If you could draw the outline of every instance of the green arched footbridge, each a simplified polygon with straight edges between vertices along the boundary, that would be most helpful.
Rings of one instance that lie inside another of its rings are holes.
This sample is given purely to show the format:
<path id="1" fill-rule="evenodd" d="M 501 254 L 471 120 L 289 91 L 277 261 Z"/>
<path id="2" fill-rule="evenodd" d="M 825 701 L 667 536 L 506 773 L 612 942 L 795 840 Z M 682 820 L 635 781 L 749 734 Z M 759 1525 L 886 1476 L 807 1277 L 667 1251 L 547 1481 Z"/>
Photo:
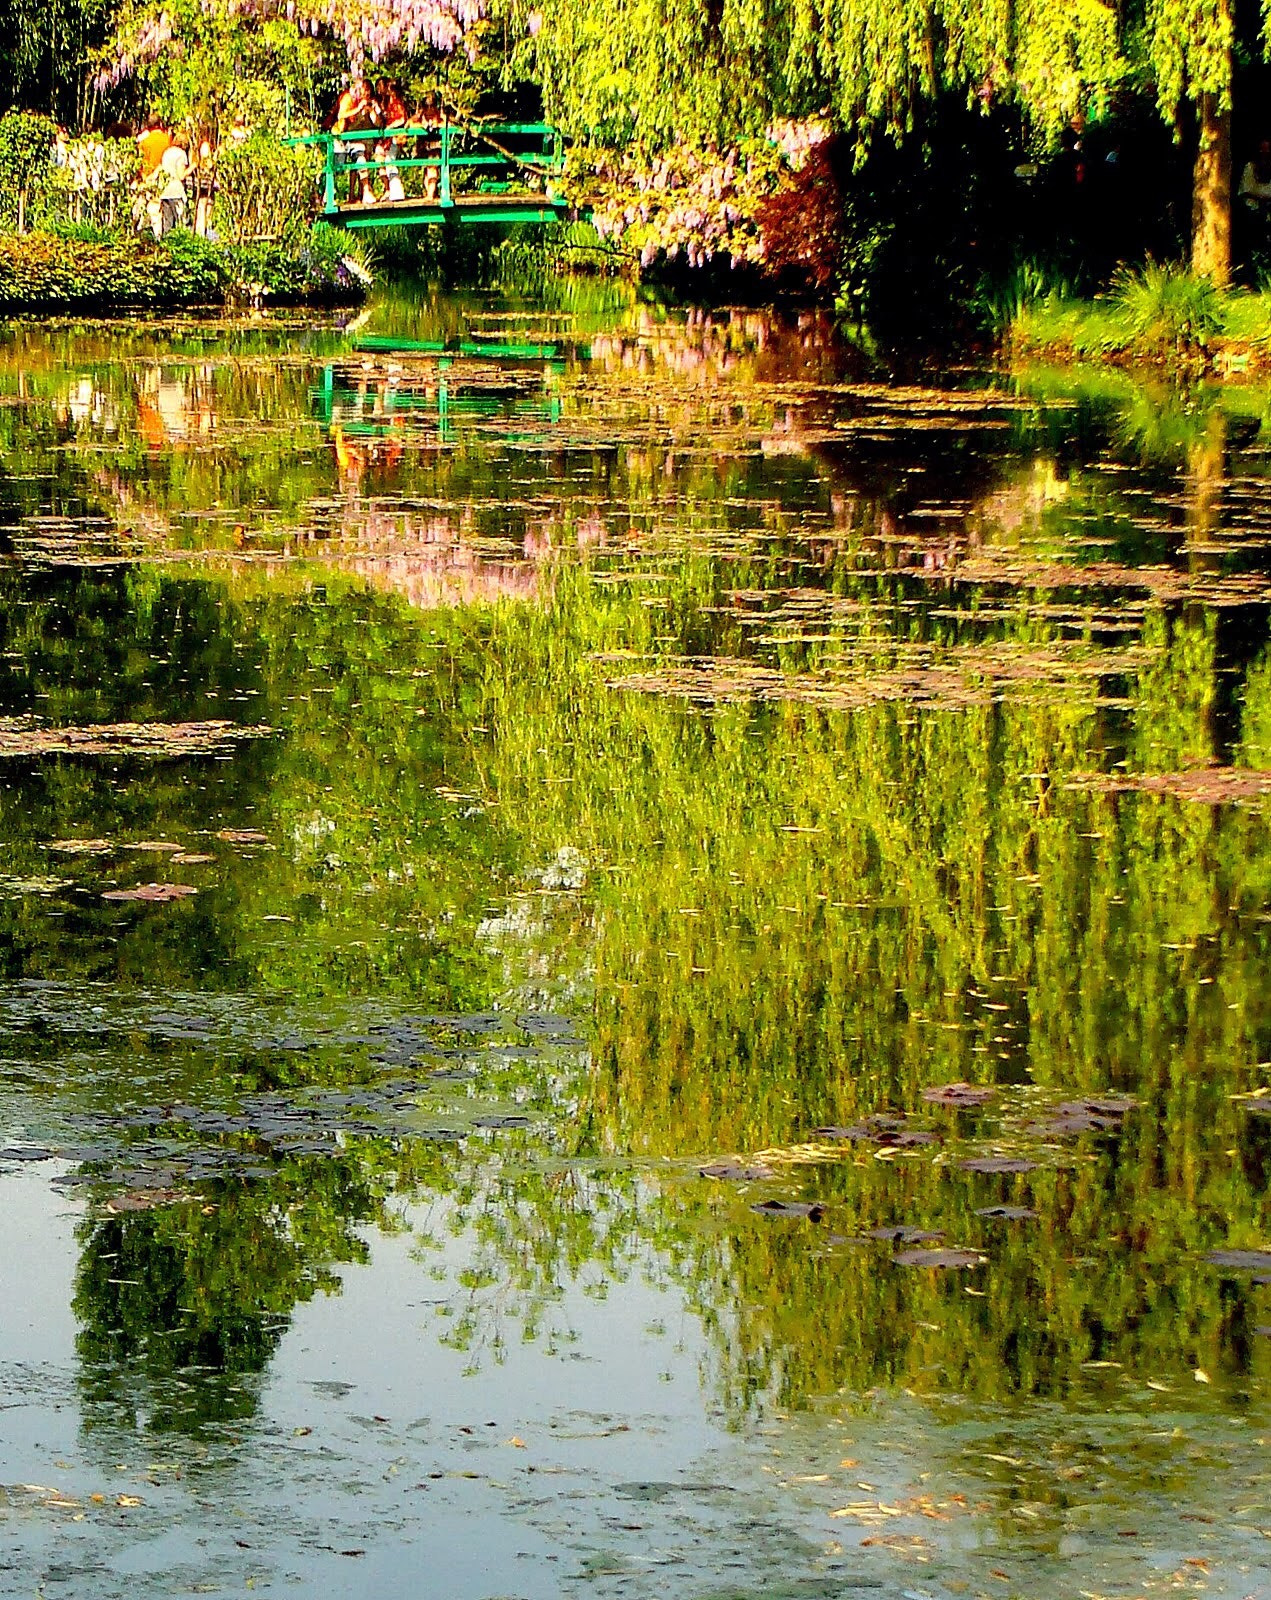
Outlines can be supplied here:
<path id="1" fill-rule="evenodd" d="M 319 147 L 323 157 L 322 220 L 347 228 L 370 229 L 388 226 L 465 223 L 543 223 L 567 218 L 572 213 L 560 190 L 565 158 L 560 131 L 543 123 L 476 123 L 466 126 L 448 121 L 438 125 L 302 136 L 291 141 Z"/>

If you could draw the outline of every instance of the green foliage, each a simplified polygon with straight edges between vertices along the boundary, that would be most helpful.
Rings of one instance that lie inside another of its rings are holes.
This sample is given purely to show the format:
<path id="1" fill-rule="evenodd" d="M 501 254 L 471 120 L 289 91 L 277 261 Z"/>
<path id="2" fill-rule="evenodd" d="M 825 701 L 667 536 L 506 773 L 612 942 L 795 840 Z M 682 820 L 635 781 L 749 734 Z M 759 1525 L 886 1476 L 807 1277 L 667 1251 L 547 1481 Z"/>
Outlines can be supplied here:
<path id="1" fill-rule="evenodd" d="M 207 132 L 222 137 L 234 123 L 282 131 L 289 103 L 297 113 L 309 113 L 330 98 L 338 82 L 321 43 L 266 6 L 258 18 L 248 14 L 249 8 L 200 0 L 123 0 L 112 36 L 93 57 L 94 87 L 106 98 L 131 78 L 142 102 L 161 115 L 170 126 L 185 128 L 193 140 Z"/>
<path id="2" fill-rule="evenodd" d="M 1123 71 L 1115 12 L 1098 0 L 1024 0 L 1023 4 L 985 6 L 973 0 L 912 0 L 900 6 L 885 0 L 728 0 L 708 8 L 681 0 L 546 0 L 541 27 L 519 54 L 542 82 L 548 109 L 574 131 L 617 146 L 671 147 L 685 140 L 708 146 L 763 132 L 773 117 L 811 115 L 828 107 L 841 127 L 863 135 L 873 128 L 905 129 L 914 103 L 953 88 L 985 99 L 1013 98 L 1041 132 L 1051 137 L 1077 112 L 1101 107 Z"/>
<path id="3" fill-rule="evenodd" d="M 265 242 L 225 247 L 184 230 L 171 231 L 160 244 L 83 224 L 60 224 L 55 231 L 0 239 L 0 306 L 41 310 L 81 307 L 96 309 L 219 304 L 226 296 L 260 301 L 346 303 L 360 299 L 372 277 L 366 247 L 351 243 L 335 230 L 319 224 L 287 244 Z"/>
<path id="4" fill-rule="evenodd" d="M 133 138 L 104 138 L 94 133 L 60 142 L 56 152 L 56 163 L 45 186 L 39 218 L 44 226 L 80 225 L 99 230 L 111 230 L 129 218 L 131 203 L 130 187 L 139 170 L 140 152 Z"/>
<path id="5" fill-rule="evenodd" d="M 39 193 L 51 174 L 56 127 L 50 118 L 34 113 L 11 111 L 0 117 L 0 216 L 20 233 L 26 232 L 28 212 L 33 198 Z"/>
<path id="6" fill-rule="evenodd" d="M 1114 297 L 1140 347 L 1147 352 L 1182 357 L 1202 352 L 1223 326 L 1221 294 L 1208 279 L 1199 277 L 1181 265 L 1148 263 L 1142 270 L 1121 272 L 1114 284 Z"/>
<path id="7" fill-rule="evenodd" d="M 1211 96 L 1225 109 L 1231 102 L 1233 51 L 1236 39 L 1234 0 L 1146 0 L 1144 37 L 1148 62 L 1154 77 L 1159 105 L 1165 117 L 1174 118 L 1183 100 Z"/>
<path id="8" fill-rule="evenodd" d="M 291 146 L 272 133 L 257 132 L 241 143 L 226 142 L 218 148 L 215 161 L 216 189 L 214 220 L 217 235 L 229 245 L 240 246 L 263 240 L 285 247 L 299 240 L 307 229 L 316 204 L 321 162 L 318 152 L 311 146 Z"/>
<path id="9" fill-rule="evenodd" d="M 369 247 L 320 222 L 286 244 L 265 240 L 226 246 L 223 254 L 237 294 L 255 301 L 271 300 L 284 302 L 313 301 L 347 302 L 358 297 L 373 277 Z"/>
<path id="10" fill-rule="evenodd" d="M 0 239 L 0 304 L 15 308 L 45 309 L 83 307 L 163 306 L 213 302 L 220 298 L 225 277 L 215 249 L 191 235 L 173 234 L 161 245 L 128 239 L 96 244 L 39 233 L 21 238 Z"/>
<path id="11" fill-rule="evenodd" d="M 48 113 L 64 124 L 78 126 L 87 110 L 89 93 L 85 68 L 87 55 L 101 44 L 114 20 L 118 0 L 5 0 L 0 7 L 0 74 L 6 103 Z"/>

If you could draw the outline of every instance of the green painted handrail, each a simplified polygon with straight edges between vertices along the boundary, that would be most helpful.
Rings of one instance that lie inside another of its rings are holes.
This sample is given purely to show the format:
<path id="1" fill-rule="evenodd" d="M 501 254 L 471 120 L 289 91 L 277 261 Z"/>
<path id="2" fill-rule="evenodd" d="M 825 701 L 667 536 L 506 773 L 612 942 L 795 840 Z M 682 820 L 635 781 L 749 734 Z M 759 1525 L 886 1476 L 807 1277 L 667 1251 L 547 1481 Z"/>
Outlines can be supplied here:
<path id="1" fill-rule="evenodd" d="M 316 146 L 323 151 L 323 212 L 329 216 L 342 211 L 337 195 L 338 177 L 352 173 L 367 179 L 374 173 L 424 168 L 438 172 L 438 192 L 434 203 L 444 209 L 454 208 L 453 175 L 458 171 L 479 171 L 486 168 L 518 169 L 546 181 L 564 171 L 564 142 L 559 130 L 545 123 L 480 123 L 469 125 L 446 122 L 434 126 L 411 125 L 388 129 L 351 130 L 337 135 L 330 131 L 290 137 L 289 144 Z M 428 140 L 435 148 L 420 156 L 390 152 L 385 160 L 367 159 L 373 152 L 348 159 L 349 146 L 373 146 L 387 138 L 400 147 L 412 140 Z M 523 152 L 504 148 L 504 140 L 537 138 L 542 148 Z M 477 141 L 487 149 L 466 149 L 468 141 Z"/>

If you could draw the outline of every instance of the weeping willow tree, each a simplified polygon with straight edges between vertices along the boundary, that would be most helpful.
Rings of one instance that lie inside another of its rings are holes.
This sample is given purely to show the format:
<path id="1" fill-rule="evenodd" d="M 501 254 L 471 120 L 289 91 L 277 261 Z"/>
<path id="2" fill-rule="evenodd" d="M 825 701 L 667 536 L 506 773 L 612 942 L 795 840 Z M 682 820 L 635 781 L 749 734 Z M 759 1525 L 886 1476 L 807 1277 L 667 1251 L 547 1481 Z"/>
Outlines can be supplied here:
<path id="1" fill-rule="evenodd" d="M 825 116 L 863 147 L 876 132 L 905 133 L 921 103 L 952 92 L 984 107 L 1013 104 L 1042 142 L 1053 142 L 1074 119 L 1103 115 L 1116 88 L 1145 87 L 1164 117 L 1183 132 L 1194 118 L 1198 131 L 1193 210 L 1193 262 L 1197 271 L 1225 284 L 1231 265 L 1231 116 L 1234 62 L 1266 55 L 1271 12 L 1250 0 L 856 0 L 615 0 L 538 0 L 527 22 L 527 64 L 543 86 L 548 110 L 572 132 L 594 141 L 655 152 L 692 144 L 718 147 L 766 131 L 775 119 Z"/>
<path id="2" fill-rule="evenodd" d="M 1146 0 L 1143 37 L 1162 115 L 1176 120 L 1189 102 L 1194 109 L 1198 130 L 1193 182 L 1192 229 L 1192 262 L 1194 270 L 1224 286 L 1231 273 L 1232 175 L 1231 120 L 1234 67 L 1237 45 L 1243 54 L 1265 53 L 1271 9 L 1257 17 L 1247 15 L 1237 0 Z"/>
<path id="3" fill-rule="evenodd" d="M 1094 100 L 1101 105 L 1123 69 L 1117 13 L 1097 0 L 816 0 L 719 0 L 704 7 L 693 0 L 548 0 L 528 18 L 536 72 L 551 110 L 576 132 L 653 149 L 672 146 L 686 137 L 719 143 L 761 131 L 774 118 L 831 113 L 838 124 L 863 136 L 876 127 L 903 132 L 917 102 L 953 88 L 987 104 L 1003 96 L 1017 100 L 1041 129 L 1053 134 Z"/>

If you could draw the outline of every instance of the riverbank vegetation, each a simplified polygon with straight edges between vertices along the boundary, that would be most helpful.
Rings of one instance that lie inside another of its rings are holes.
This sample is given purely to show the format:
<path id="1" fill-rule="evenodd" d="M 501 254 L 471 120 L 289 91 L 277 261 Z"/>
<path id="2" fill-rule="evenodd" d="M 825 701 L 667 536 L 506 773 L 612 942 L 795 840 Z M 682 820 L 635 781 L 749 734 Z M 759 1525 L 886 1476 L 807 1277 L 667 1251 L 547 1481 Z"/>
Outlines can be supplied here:
<path id="1" fill-rule="evenodd" d="M 360 299 L 371 279 L 369 252 L 357 241 L 309 220 L 317 167 L 310 153 L 259 133 L 221 153 L 216 163 L 215 198 L 207 237 L 180 226 L 155 240 L 137 192 L 138 149 L 133 139 L 92 134 L 69 139 L 50 118 L 38 113 L 10 111 L 0 119 L 0 309 L 35 310 L 154 308 L 239 302 L 345 302 Z"/>
<path id="2" fill-rule="evenodd" d="M 316 210 L 316 182 L 288 190 L 279 136 L 328 127 L 342 77 L 393 78 L 413 107 L 435 100 L 460 125 L 491 115 L 548 119 L 570 140 L 566 193 L 595 227 L 569 264 L 644 273 L 697 296 L 794 293 L 822 298 L 889 340 L 991 334 L 994 308 L 1022 270 L 1063 278 L 1076 298 L 1107 294 L 1117 273 L 1153 261 L 1181 263 L 1214 287 L 1257 287 L 1271 262 L 1270 201 L 1250 193 L 1245 164 L 1271 197 L 1271 172 L 1261 168 L 1271 22 L 1238 0 L 1132 0 L 1117 6 L 1042 0 L 985 9 L 955 0 L 921 0 L 901 10 L 880 0 L 732 0 L 704 9 L 672 0 L 346 0 L 331 4 L 172 0 L 67 0 L 74 21 L 57 36 L 36 13 L 19 12 L 7 83 L 16 107 L 60 117 L 73 133 L 133 131 L 147 111 L 217 151 L 219 189 L 247 143 L 296 218 Z M 1073 348 L 1122 349 L 1100 303 L 1078 316 Z M 0 161 L 6 205 L 26 227 L 24 187 Z M 75 209 L 97 204 L 71 163 L 59 163 Z M 97 142 L 127 165 L 132 137 Z M 268 224 L 234 242 L 281 244 Z M 299 293 L 294 272 L 285 286 L 260 281 L 271 294 Z M 1066 343 L 1057 324 L 1042 342 L 1056 352 Z M 1238 324 L 1248 306 L 1232 304 L 1222 315 Z"/>

